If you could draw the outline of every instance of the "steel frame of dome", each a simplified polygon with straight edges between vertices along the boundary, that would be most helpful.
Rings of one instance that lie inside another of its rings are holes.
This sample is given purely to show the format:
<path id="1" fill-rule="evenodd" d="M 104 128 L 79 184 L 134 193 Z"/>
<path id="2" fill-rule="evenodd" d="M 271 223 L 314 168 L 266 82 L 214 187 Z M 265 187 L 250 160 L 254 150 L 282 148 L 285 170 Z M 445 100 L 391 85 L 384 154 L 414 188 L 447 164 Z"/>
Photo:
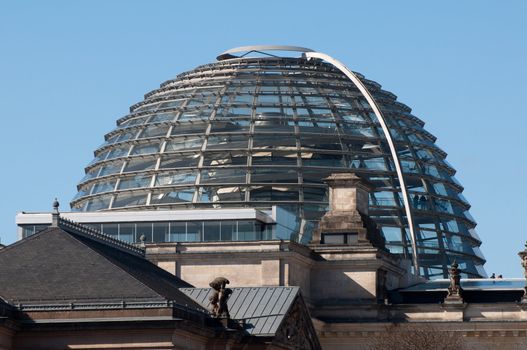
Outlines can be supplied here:
<path id="1" fill-rule="evenodd" d="M 371 197 L 372 211 L 394 251 L 411 257 L 415 270 L 430 276 L 444 277 L 452 258 L 464 264 L 468 275 L 485 277 L 482 266 L 484 259 L 479 250 L 480 241 L 474 231 L 475 223 L 468 213 L 469 205 L 461 194 L 462 188 L 453 177 L 455 170 L 445 161 L 446 154 L 434 144 L 435 138 L 423 129 L 424 122 L 411 114 L 409 108 L 395 100 L 395 95 L 380 89 L 379 85 L 360 76 L 332 57 L 306 48 L 268 45 L 242 47 L 226 51 L 218 56 L 219 62 L 198 67 L 162 84 L 160 88 L 147 94 L 144 101 L 131 107 L 131 113 L 117 121 L 118 128 L 107 134 L 105 143 L 95 151 L 95 158 L 86 169 L 86 176 L 78 186 L 79 192 L 72 202 L 72 209 L 87 211 L 100 210 L 154 209 L 203 206 L 218 207 L 292 205 L 298 209 L 301 217 L 308 221 L 323 213 L 326 200 L 320 193 L 325 188 L 320 179 L 329 172 L 345 171 L 350 168 L 377 183 L 390 183 L 388 192 L 385 185 Z M 274 56 L 268 52 L 277 51 L 303 52 L 301 58 Z M 401 229 L 399 241 L 389 239 L 394 226 Z M 213 152 L 228 154 L 227 158 L 213 158 Z M 262 53 L 268 57 L 245 57 L 251 53 Z M 308 209 L 308 203 L 318 205 L 318 209 Z M 388 214 L 398 217 L 395 226 Z M 433 255 L 434 266 L 425 258 Z M 317 165 L 316 158 L 329 161 Z M 332 137 L 342 144 L 338 149 Z M 246 52 L 241 58 L 233 54 Z M 423 183 L 418 187 L 416 177 Z M 441 268 L 437 267 L 440 254 Z M 312 175 L 318 169 L 319 177 Z"/>
<path id="2" fill-rule="evenodd" d="M 387 127 L 385 119 L 383 115 L 373 98 L 364 85 L 353 72 L 340 62 L 326 54 L 315 52 L 306 52 L 305 56 L 309 58 L 319 58 L 328 61 L 348 77 L 360 91 L 366 99 L 380 123 L 388 143 L 392 157 L 394 158 L 394 163 L 401 186 L 401 195 L 402 195 L 410 233 L 412 248 L 412 260 L 415 271 L 419 271 L 419 265 L 417 257 L 417 251 L 416 238 L 412 213 L 410 207 L 407 189 L 400 162 L 389 128 Z"/>

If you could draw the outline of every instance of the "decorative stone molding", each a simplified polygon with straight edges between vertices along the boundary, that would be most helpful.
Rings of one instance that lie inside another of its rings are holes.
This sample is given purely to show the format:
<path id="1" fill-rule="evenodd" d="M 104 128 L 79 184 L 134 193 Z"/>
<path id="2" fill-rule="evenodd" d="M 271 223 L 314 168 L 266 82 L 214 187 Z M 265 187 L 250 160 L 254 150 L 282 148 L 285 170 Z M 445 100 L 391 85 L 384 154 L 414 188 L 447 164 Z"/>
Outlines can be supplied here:
<path id="1" fill-rule="evenodd" d="M 306 305 L 298 298 L 297 298 L 288 313 L 286 317 L 281 324 L 274 340 L 273 339 L 273 344 L 281 347 L 283 346 L 292 349 L 320 350 L 321 346 L 318 339 L 317 334 L 312 324 Z"/>

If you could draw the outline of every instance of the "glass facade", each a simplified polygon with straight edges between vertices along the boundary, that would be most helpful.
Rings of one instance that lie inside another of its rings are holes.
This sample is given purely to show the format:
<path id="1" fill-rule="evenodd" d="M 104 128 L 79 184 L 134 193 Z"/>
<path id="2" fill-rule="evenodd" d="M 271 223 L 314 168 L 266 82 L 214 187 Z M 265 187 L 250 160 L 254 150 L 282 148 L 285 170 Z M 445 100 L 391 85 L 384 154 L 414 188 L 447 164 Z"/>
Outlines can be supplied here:
<path id="1" fill-rule="evenodd" d="M 160 88 L 146 94 L 145 100 L 132 106 L 129 114 L 118 120 L 116 128 L 105 136 L 105 141 L 95 152 L 95 158 L 85 169 L 86 174 L 78 186 L 78 193 L 71 203 L 72 210 L 85 211 L 140 209 L 224 208 L 247 207 L 264 208 L 279 205 L 296 214 L 303 221 L 293 239 L 308 243 L 313 226 L 328 208 L 327 189 L 322 179 L 336 172 L 352 171 L 370 181 L 376 187 L 370 198 L 370 214 L 380 227 L 391 252 L 410 257 L 412 253 L 410 235 L 395 164 L 382 128 L 368 101 L 347 77 L 328 63 L 300 58 L 261 57 L 228 59 L 196 68 L 162 84 Z M 455 171 L 445 159 L 447 154 L 435 145 L 436 138 L 424 129 L 424 122 L 412 114 L 410 108 L 396 100 L 395 94 L 382 90 L 379 84 L 358 75 L 373 97 L 384 115 L 400 161 L 415 227 L 417 253 L 422 275 L 431 278 L 446 278 L 448 265 L 455 259 L 468 276 L 484 277 L 484 259 L 478 247 L 482 244 L 474 230 L 476 223 L 468 212 L 470 205 L 462 195 L 463 188 L 454 177 Z M 212 230 L 210 238 L 222 234 Z"/>
<path id="2" fill-rule="evenodd" d="M 113 237 L 131 243 L 138 243 L 142 241 L 140 236 L 144 236 L 144 243 L 185 242 L 242 241 L 270 240 L 277 239 L 277 226 L 273 224 L 267 224 L 254 220 L 193 220 L 189 221 L 181 221 L 161 222 L 157 221 L 149 222 L 139 222 L 135 223 L 127 222 L 97 223 L 82 224 Z M 27 237 L 46 229 L 49 225 L 20 225 L 23 239 Z M 294 231 L 288 228 L 286 230 L 289 235 Z"/>

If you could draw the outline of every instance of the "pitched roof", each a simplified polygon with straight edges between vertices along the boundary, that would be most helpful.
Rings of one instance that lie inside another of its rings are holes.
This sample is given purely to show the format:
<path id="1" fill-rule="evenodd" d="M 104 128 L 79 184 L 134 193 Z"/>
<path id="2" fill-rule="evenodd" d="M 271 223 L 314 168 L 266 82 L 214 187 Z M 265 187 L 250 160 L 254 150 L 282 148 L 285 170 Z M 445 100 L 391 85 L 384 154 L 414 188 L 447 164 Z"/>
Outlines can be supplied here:
<path id="1" fill-rule="evenodd" d="M 227 302 L 231 319 L 245 322 L 245 330 L 248 334 L 258 336 L 274 336 L 283 320 L 299 293 L 299 287 L 240 287 L 238 288 L 231 288 L 233 292 Z M 197 302 L 203 307 L 210 310 L 211 306 L 209 301 L 209 297 L 213 292 L 211 288 L 183 288 L 180 290 Z"/>
<path id="2" fill-rule="evenodd" d="M 110 302 L 114 301 L 137 302 L 148 302 L 171 301 L 195 309 L 202 308 L 177 288 L 192 286 L 153 264 L 144 258 L 136 248 L 115 242 L 110 242 L 96 232 L 80 232 L 74 224 L 57 227 L 52 227 L 0 250 L 0 294 L 8 301 L 12 303 L 36 304 L 74 302 Z"/>

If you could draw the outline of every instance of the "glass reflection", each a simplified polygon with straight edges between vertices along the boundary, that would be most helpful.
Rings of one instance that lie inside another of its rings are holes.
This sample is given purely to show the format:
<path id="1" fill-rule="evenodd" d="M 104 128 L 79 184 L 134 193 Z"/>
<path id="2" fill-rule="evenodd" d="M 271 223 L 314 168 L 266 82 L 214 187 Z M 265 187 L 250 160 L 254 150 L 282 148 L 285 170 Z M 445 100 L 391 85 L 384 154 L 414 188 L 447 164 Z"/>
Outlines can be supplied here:
<path id="1" fill-rule="evenodd" d="M 394 161 L 379 122 L 368 103 L 346 78 L 325 64 L 288 59 L 284 68 L 282 59 L 244 58 L 208 65 L 182 76 L 164 86 L 162 93 L 149 94 L 143 102 L 134 106 L 131 114 L 119 120 L 117 128 L 106 135 L 103 148 L 99 148 L 78 187 L 78 192 L 72 202 L 72 209 L 89 211 L 140 206 L 147 209 L 193 207 L 249 207 L 268 208 L 275 203 L 288 204 L 305 225 L 314 225 L 327 209 L 327 192 L 323 179 L 332 173 L 351 170 L 369 180 L 376 187 L 370 198 L 370 213 L 386 237 L 390 251 L 400 254 L 409 253 L 408 224 Z M 447 265 L 454 257 L 465 264 L 468 274 L 480 277 L 484 260 L 477 248 L 480 242 L 474 230 L 475 222 L 468 211 L 469 205 L 461 193 L 462 187 L 453 175 L 455 170 L 445 159 L 446 153 L 436 146 L 434 137 L 423 128 L 424 123 L 412 114 L 410 108 L 397 101 L 395 95 L 385 91 L 375 82 L 367 81 L 366 85 L 386 117 L 405 178 L 414 220 L 418 230 L 421 263 L 425 276 L 447 277 Z M 150 239 L 155 241 L 164 235 L 171 241 L 194 241 L 204 239 L 262 239 L 256 224 L 225 223 L 202 223 L 189 228 L 187 224 L 176 223 L 152 229 Z"/>

